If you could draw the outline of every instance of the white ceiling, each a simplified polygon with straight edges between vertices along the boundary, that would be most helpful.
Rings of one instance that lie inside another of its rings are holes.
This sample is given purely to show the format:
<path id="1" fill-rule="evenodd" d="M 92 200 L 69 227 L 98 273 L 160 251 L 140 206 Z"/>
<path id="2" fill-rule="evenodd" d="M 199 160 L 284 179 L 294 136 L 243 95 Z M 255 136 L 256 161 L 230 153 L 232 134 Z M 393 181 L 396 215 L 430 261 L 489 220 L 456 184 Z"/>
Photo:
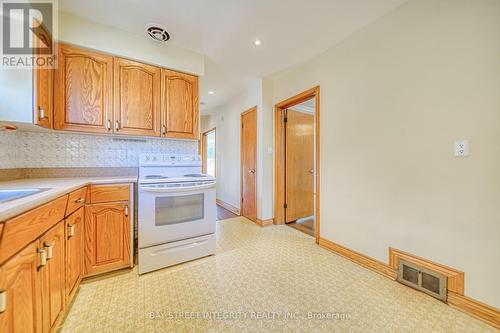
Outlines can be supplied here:
<path id="1" fill-rule="evenodd" d="M 144 34 L 145 24 L 153 22 L 165 25 L 171 36 L 169 43 L 199 52 L 206 56 L 205 75 L 200 81 L 200 101 L 207 103 L 202 108 L 202 114 L 213 108 L 242 91 L 251 80 L 262 77 L 298 64 L 319 54 L 385 14 L 406 0 L 188 0 L 59 0 L 59 10 L 70 12 L 82 17 L 137 34 Z M 256 47 L 252 42 L 257 38 L 262 40 L 262 46 Z M 208 95 L 208 90 L 213 90 L 216 94 Z"/>

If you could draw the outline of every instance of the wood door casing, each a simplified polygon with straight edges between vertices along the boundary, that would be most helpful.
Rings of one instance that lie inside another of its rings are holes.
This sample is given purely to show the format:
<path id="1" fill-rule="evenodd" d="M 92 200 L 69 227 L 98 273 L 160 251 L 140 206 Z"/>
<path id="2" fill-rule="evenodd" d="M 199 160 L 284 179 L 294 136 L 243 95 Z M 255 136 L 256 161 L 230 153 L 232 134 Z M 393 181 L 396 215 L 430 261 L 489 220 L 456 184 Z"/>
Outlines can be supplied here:
<path id="1" fill-rule="evenodd" d="M 54 70 L 49 68 L 35 68 L 33 72 L 33 119 L 35 124 L 42 127 L 50 129 L 53 128 L 53 90 Z M 52 38 L 43 25 L 37 24 L 33 30 L 38 38 L 34 38 L 34 45 L 37 49 L 48 45 L 52 50 Z M 37 51 L 37 56 L 42 56 L 44 55 Z M 46 44 L 42 46 L 40 43 Z"/>
<path id="2" fill-rule="evenodd" d="M 295 111 L 289 109 L 287 112 L 287 121 L 285 125 L 286 131 L 285 160 L 286 176 L 285 184 L 286 220 L 287 223 L 295 221 L 300 218 L 306 217 L 314 215 L 314 130 L 315 123 L 314 119 L 314 115 Z"/>
<path id="3" fill-rule="evenodd" d="M 119 202 L 114 203 L 87 205 L 85 217 L 85 270 L 87 274 L 92 274 L 130 266 L 130 216 L 126 213 L 129 203 Z"/>
<path id="4" fill-rule="evenodd" d="M 60 130 L 81 131 L 99 133 L 106 133 L 111 131 L 110 124 L 113 120 L 112 110 L 113 62 L 113 57 L 106 55 L 63 44 L 59 44 L 58 49 L 58 66 L 55 73 L 54 106 L 54 128 Z"/>
<path id="5" fill-rule="evenodd" d="M 74 295 L 83 275 L 84 245 L 84 207 L 81 207 L 67 218 L 65 219 L 66 239 L 66 296 L 68 305 Z"/>
<path id="6" fill-rule="evenodd" d="M 6 290 L 7 294 L 7 304 L 6 311 L 0 314 L 0 332 L 42 332 L 42 302 L 40 280 L 40 276 L 38 272 L 39 256 L 37 252 L 39 241 L 37 240 L 27 246 L 13 257 L 3 264 L 0 268 L 0 289 Z"/>
<path id="7" fill-rule="evenodd" d="M 162 83 L 161 87 L 162 111 L 163 136 L 173 138 L 198 139 L 199 135 L 199 102 L 198 77 L 165 69 L 161 69 L 161 73 Z"/>
<path id="8" fill-rule="evenodd" d="M 46 233 L 40 240 L 40 245 L 47 253 L 47 263 L 39 269 L 42 277 L 42 310 L 43 332 L 49 332 L 57 330 L 57 324 L 62 318 L 65 308 L 65 268 L 66 264 L 65 259 L 65 234 L 64 221 L 61 221 Z M 50 256 L 49 246 L 53 255 Z"/>
<path id="9" fill-rule="evenodd" d="M 161 68 L 130 60 L 119 58 L 114 58 L 114 99 L 115 125 L 115 132 L 122 134 L 153 136 L 160 136 L 160 120 L 161 116 L 160 107 L 160 102 Z"/>
<path id="10" fill-rule="evenodd" d="M 257 188 L 256 151 L 257 143 L 257 106 L 241 114 L 241 215 L 244 216 L 253 221 L 257 221 L 257 204 L 256 200 Z"/>

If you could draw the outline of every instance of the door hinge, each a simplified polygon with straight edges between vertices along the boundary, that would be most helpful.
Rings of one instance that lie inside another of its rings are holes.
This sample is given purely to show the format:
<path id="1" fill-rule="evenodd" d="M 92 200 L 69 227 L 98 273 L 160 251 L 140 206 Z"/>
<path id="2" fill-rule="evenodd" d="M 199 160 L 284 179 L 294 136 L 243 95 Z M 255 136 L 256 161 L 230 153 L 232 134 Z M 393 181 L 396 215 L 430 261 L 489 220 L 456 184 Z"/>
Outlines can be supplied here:
<path id="1" fill-rule="evenodd" d="M 287 123 L 288 119 L 287 117 L 284 117 L 284 122 Z"/>
<path id="2" fill-rule="evenodd" d="M 7 291 L 3 289 L 1 290 L 0 291 L 0 313 L 5 312 L 7 308 Z"/>
<path id="3" fill-rule="evenodd" d="M 244 198 L 242 198 L 241 200 L 242 204 L 244 202 Z"/>
<path id="4" fill-rule="evenodd" d="M 287 209 L 287 203 L 284 203 L 283 208 L 286 209 Z"/>

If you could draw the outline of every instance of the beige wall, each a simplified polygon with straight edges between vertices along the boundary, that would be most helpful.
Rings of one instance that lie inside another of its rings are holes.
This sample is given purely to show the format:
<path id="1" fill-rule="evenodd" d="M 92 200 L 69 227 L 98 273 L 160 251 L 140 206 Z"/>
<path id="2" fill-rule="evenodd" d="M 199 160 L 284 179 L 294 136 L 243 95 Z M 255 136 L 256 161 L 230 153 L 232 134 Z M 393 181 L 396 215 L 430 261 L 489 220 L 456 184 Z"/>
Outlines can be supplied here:
<path id="1" fill-rule="evenodd" d="M 500 308 L 500 147 L 500 0 L 411 0 L 396 10 L 315 59 L 272 78 L 275 103 L 316 85 L 321 87 L 321 236 L 382 261 L 388 261 L 388 247 L 394 247 L 464 271 L 466 275 L 465 295 Z M 456 158 L 453 154 L 453 142 L 460 139 L 470 139 L 471 151 L 469 158 Z"/>
<path id="2" fill-rule="evenodd" d="M 59 18 L 58 39 L 62 41 L 94 49 L 164 67 L 198 75 L 204 75 L 204 56 L 196 52 L 151 40 L 141 35 L 137 35 L 82 18 L 69 13 L 59 12 Z"/>

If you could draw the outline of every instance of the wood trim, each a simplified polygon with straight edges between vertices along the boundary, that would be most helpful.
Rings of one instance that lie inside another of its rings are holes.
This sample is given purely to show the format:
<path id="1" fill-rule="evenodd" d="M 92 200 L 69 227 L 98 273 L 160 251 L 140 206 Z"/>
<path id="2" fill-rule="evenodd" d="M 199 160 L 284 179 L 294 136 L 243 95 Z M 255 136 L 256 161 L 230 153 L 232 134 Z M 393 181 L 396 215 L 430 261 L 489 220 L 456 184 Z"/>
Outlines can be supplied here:
<path id="1" fill-rule="evenodd" d="M 390 266 L 384 263 L 370 257 L 328 240 L 320 237 L 319 241 L 319 245 L 324 248 L 328 249 L 362 266 L 375 272 L 383 275 L 393 280 L 397 279 L 396 278 L 396 271 Z"/>
<path id="2" fill-rule="evenodd" d="M 314 97 L 316 101 L 315 119 L 316 153 L 316 210 L 315 217 L 316 243 L 320 243 L 320 86 L 316 86 L 281 102 L 275 105 L 274 148 L 275 146 L 274 161 L 275 174 L 274 185 L 274 195 L 275 201 L 274 206 L 275 224 L 285 224 L 285 208 L 284 210 L 285 197 L 284 190 L 285 179 L 284 168 L 285 152 L 284 130 L 283 119 L 283 110 L 284 110 Z"/>
<path id="3" fill-rule="evenodd" d="M 216 199 L 216 204 L 226 209 L 239 216 L 241 215 L 240 209 L 234 206 L 219 199 Z"/>
<path id="4" fill-rule="evenodd" d="M 273 218 L 264 220 L 257 218 L 256 220 L 256 224 L 262 227 L 266 227 L 267 226 L 272 225 L 274 224 L 274 220 Z"/>
<path id="5" fill-rule="evenodd" d="M 217 146 L 217 137 L 216 127 L 214 127 L 202 133 L 201 138 L 199 142 L 199 153 L 202 157 L 202 173 L 206 175 L 207 169 L 207 152 L 206 148 L 207 144 L 207 136 L 212 132 L 214 132 L 216 145 Z M 215 175 L 217 172 L 217 160 L 216 158 L 215 165 Z M 217 147 L 216 147 L 215 148 L 217 152 Z"/>
<path id="6" fill-rule="evenodd" d="M 463 295 L 464 289 L 464 273 L 454 269 L 402 251 L 393 248 L 389 248 L 389 265 L 340 245 L 320 237 L 319 245 L 336 253 L 366 268 L 383 275 L 393 280 L 396 280 L 397 268 L 397 258 L 399 257 L 416 263 L 432 270 L 434 270 L 448 277 L 448 304 L 463 312 L 476 318 L 482 320 L 496 328 L 500 328 L 500 309 L 488 305 Z"/>
<path id="7" fill-rule="evenodd" d="M 258 132 L 258 119 L 257 106 L 255 106 L 243 111 L 240 115 L 240 172 L 240 207 L 241 207 L 239 215 L 243 215 L 243 206 L 242 204 L 243 198 L 243 143 L 242 132 L 243 116 L 251 112 L 256 111 L 256 121 L 257 123 L 256 128 L 256 132 Z M 258 208 L 258 204 L 257 195 L 258 191 L 257 172 L 259 172 L 257 166 L 257 150 L 255 150 L 256 173 L 255 174 L 255 202 L 256 218 L 257 220 Z"/>
<path id="8" fill-rule="evenodd" d="M 423 267 L 437 272 L 447 277 L 448 283 L 448 290 L 455 293 L 459 295 L 464 295 L 464 273 L 462 272 L 444 265 L 438 264 L 426 259 L 414 255 L 409 253 L 398 250 L 394 248 L 389 248 L 389 266 L 395 271 L 397 271 L 398 267 L 397 263 L 399 258 L 412 262 Z"/>
<path id="9" fill-rule="evenodd" d="M 466 313 L 478 319 L 482 320 L 496 328 L 500 329 L 500 309 L 493 307 L 470 298 L 450 291 L 448 291 L 448 304 L 456 308 L 461 311 Z"/>

